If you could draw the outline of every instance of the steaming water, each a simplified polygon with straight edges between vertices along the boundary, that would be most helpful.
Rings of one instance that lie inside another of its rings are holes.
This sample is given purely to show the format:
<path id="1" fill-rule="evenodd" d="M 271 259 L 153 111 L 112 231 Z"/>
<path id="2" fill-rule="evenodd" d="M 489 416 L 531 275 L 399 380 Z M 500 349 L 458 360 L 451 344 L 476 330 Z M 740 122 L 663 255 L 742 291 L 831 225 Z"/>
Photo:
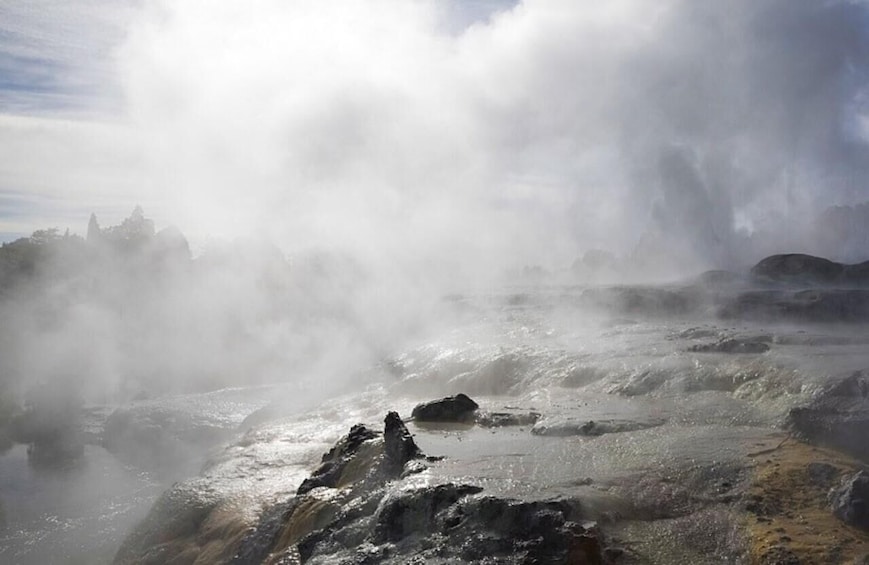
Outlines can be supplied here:
<path id="1" fill-rule="evenodd" d="M 325 450 L 355 422 L 378 426 L 389 409 L 408 417 L 416 402 L 463 391 L 476 399 L 484 410 L 542 414 L 542 423 L 602 421 L 629 422 L 628 430 L 594 437 L 544 437 L 530 433 L 530 425 L 490 429 L 467 426 L 426 427 L 410 424 L 419 445 L 427 454 L 447 457 L 408 481 L 412 483 L 457 480 L 483 485 L 490 493 L 521 498 L 545 498 L 565 495 L 591 499 L 643 476 L 667 477 L 685 470 L 738 468 L 745 464 L 747 454 L 777 441 L 786 410 L 811 398 L 828 380 L 868 366 L 869 327 L 817 325 L 803 327 L 720 322 L 711 317 L 618 317 L 591 314 L 578 306 L 579 288 L 521 289 L 446 300 L 450 321 L 437 333 L 371 367 L 359 367 L 359 388 L 308 409 L 298 409 L 298 398 L 267 393 L 274 401 L 270 415 L 249 430 L 239 430 L 234 441 L 213 455 L 190 487 L 231 501 L 246 520 L 254 520 L 262 505 L 289 497 Z M 0 458 L 0 496 L 6 508 L 9 530 L 0 541 L 0 561 L 12 563 L 95 563 L 108 561 L 129 527 L 145 513 L 163 485 L 147 474 L 122 465 L 100 448 L 88 447 L 83 466 L 63 475 L 42 474 L 28 467 L 23 447 L 18 447 Z M 206 402 L 207 394 L 165 400 L 166 405 L 208 406 L 218 420 L 237 423 L 255 409 L 255 403 Z M 694 353 L 689 346 L 735 336 L 770 344 L 770 351 L 760 354 Z M 149 401 L 158 409 L 163 401 Z"/>
<path id="2" fill-rule="evenodd" d="M 0 563 L 78 563 L 83 564 L 108 562 L 129 528 L 144 515 L 148 506 L 161 491 L 161 484 L 146 473 L 124 466 L 102 448 L 87 445 L 83 463 L 74 468 L 64 471 L 35 469 L 28 464 L 26 446 L 17 446 L 0 458 L 0 495 L 7 519 L 7 530 L 0 538 Z"/>

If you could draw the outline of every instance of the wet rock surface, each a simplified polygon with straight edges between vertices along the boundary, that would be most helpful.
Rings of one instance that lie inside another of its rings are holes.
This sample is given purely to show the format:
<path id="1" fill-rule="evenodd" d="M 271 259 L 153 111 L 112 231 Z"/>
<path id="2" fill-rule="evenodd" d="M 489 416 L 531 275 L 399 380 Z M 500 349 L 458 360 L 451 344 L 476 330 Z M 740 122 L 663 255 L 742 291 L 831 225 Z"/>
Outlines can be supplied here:
<path id="1" fill-rule="evenodd" d="M 869 321 L 869 289 L 814 288 L 805 290 L 755 290 L 739 293 L 732 297 L 724 299 L 718 310 L 719 317 L 726 319 L 748 319 L 766 321 L 825 322 L 826 323 L 837 322 L 855 323 Z"/>
<path id="2" fill-rule="evenodd" d="M 570 418 L 546 418 L 534 425 L 530 432 L 534 435 L 552 437 L 583 436 L 600 436 L 606 434 L 634 431 L 656 427 L 663 425 L 666 421 L 657 419 L 647 420 L 621 420 L 617 419 L 603 420 L 585 420 Z"/>
<path id="3" fill-rule="evenodd" d="M 254 528 L 224 530 L 233 536 L 220 551 L 213 547 L 212 557 L 239 565 L 265 563 L 381 563 L 386 564 L 431 563 L 511 564 L 540 563 L 611 564 L 621 553 L 616 547 L 606 551 L 599 527 L 582 519 L 581 503 L 569 500 L 523 501 L 487 496 L 482 486 L 452 482 L 396 485 L 423 456 L 397 413 L 388 413 L 382 435 L 362 425 L 354 426 L 322 459 L 321 465 L 299 489 L 297 495 L 266 510 Z M 118 554 L 115 563 L 193 562 L 189 557 L 199 550 L 199 560 L 209 542 L 204 533 L 218 506 L 212 498 L 177 487 L 161 497 L 148 519 L 131 535 Z"/>
<path id="4" fill-rule="evenodd" d="M 265 387 L 248 389 L 225 389 L 197 395 L 184 395 L 166 399 L 156 399 L 134 402 L 116 409 L 109 415 L 103 426 L 101 442 L 106 449 L 123 461 L 141 468 L 172 475 L 184 475 L 196 472 L 211 449 L 224 443 L 234 436 L 243 420 L 243 415 L 267 405 L 270 388 Z"/>
<path id="5" fill-rule="evenodd" d="M 744 353 L 765 353 L 770 349 L 770 345 L 764 341 L 756 339 L 726 338 L 713 343 L 697 344 L 689 347 L 688 351 L 692 352 L 711 353 L 733 353 L 737 354 Z"/>
<path id="6" fill-rule="evenodd" d="M 864 529 L 869 529 L 869 472 L 862 470 L 855 474 L 845 477 L 839 486 L 830 493 L 830 498 L 833 514 L 847 524 Z"/>
<path id="7" fill-rule="evenodd" d="M 479 408 L 478 404 L 465 394 L 459 393 L 457 395 L 420 404 L 415 407 L 412 412 L 412 416 L 415 420 L 425 422 L 466 422 L 473 421 L 475 412 Z"/>
<path id="8" fill-rule="evenodd" d="M 863 371 L 859 371 L 828 386 L 807 406 L 793 408 L 788 415 L 788 421 L 792 430 L 801 437 L 810 441 L 837 448 L 865 461 L 869 461 L 869 444 L 866 440 L 869 434 L 869 379 Z"/>

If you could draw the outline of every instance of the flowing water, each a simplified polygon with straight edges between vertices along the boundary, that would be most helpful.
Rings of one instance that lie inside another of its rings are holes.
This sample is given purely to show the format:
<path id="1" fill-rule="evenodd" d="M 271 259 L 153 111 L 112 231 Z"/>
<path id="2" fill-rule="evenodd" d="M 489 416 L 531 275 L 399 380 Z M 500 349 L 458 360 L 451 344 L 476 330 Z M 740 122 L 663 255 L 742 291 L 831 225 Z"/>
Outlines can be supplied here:
<path id="1" fill-rule="evenodd" d="M 229 502 L 247 521 L 255 521 L 260 508 L 289 496 L 332 443 L 358 421 L 378 426 L 388 410 L 408 417 L 415 403 L 460 391 L 474 397 L 485 411 L 541 415 L 537 429 L 597 422 L 601 435 L 557 437 L 532 432 L 532 425 L 489 428 L 462 425 L 431 427 L 409 424 L 418 444 L 426 454 L 447 456 L 407 483 L 453 480 L 479 484 L 492 494 L 529 499 L 569 496 L 587 500 L 591 513 L 605 516 L 629 496 L 647 502 L 631 511 L 654 515 L 664 486 L 676 480 L 728 480 L 739 475 L 750 453 L 778 442 L 787 409 L 807 402 L 827 381 L 869 367 L 869 328 L 863 325 L 788 325 L 721 321 L 705 310 L 678 315 L 637 315 L 589 310 L 580 299 L 582 289 L 567 288 L 525 289 L 452 297 L 444 303 L 449 315 L 436 332 L 371 367 L 360 367 L 356 388 L 304 408 L 298 397 L 317 383 L 247 393 L 245 402 L 204 401 L 204 394 L 150 402 L 157 410 L 163 402 L 194 414 L 209 411 L 211 420 L 239 428 L 207 457 L 201 474 L 188 485 Z M 153 475 L 122 464 L 101 448 L 89 446 L 80 467 L 50 474 L 28 467 L 25 449 L 20 445 L 0 458 L 0 497 L 6 513 L 7 530 L 0 539 L 0 563 L 95 563 L 108 562 L 125 534 L 167 485 Z M 732 337 L 770 347 L 759 353 L 697 352 L 690 348 Z M 660 530 L 647 526 L 625 530 L 640 541 L 663 535 Z M 243 423 L 244 419 L 269 400 L 272 405 Z"/>

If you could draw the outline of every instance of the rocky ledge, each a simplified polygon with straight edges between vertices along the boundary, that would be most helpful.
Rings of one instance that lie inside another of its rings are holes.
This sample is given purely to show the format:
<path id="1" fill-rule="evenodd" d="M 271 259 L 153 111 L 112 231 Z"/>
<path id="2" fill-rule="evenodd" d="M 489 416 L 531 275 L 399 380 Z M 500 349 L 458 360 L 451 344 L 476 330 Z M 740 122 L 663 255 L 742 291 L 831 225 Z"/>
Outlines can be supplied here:
<path id="1" fill-rule="evenodd" d="M 454 483 L 429 484 L 424 480 L 412 480 L 427 467 L 425 458 L 397 413 L 391 411 L 385 418 L 383 433 L 358 423 L 323 456 L 320 465 L 299 487 L 295 496 L 268 508 L 255 525 L 243 529 L 215 518 L 216 505 L 205 503 L 191 504 L 185 500 L 184 484 L 177 485 L 161 498 L 145 521 L 130 535 L 117 554 L 115 564 L 150 563 L 193 563 L 222 562 L 238 564 L 337 563 L 376 563 L 395 564 L 420 563 L 468 563 L 491 564 L 548 563 L 609 564 L 600 530 L 592 523 L 582 523 L 580 503 L 571 500 L 521 501 L 489 496 L 479 485 Z M 209 528 L 217 530 L 210 545 L 202 546 L 202 537 Z"/>

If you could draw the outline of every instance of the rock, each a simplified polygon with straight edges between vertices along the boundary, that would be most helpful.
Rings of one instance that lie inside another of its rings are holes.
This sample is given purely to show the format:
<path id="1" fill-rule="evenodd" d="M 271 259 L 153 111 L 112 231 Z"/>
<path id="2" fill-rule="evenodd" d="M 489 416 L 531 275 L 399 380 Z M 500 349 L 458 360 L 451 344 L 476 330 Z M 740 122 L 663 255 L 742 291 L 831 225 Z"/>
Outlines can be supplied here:
<path id="1" fill-rule="evenodd" d="M 412 412 L 412 416 L 416 421 L 425 422 L 467 422 L 473 420 L 474 413 L 480 406 L 465 394 L 460 393 L 455 396 L 447 397 L 440 399 L 417 405 Z"/>
<path id="2" fill-rule="evenodd" d="M 197 558 L 202 562 L 227 562 L 232 556 L 250 526 L 231 508 L 222 510 L 219 497 L 202 482 L 194 481 L 174 485 L 158 499 L 144 520 L 134 528 L 121 545 L 113 561 L 114 565 L 158 565 L 166 563 L 193 563 Z"/>
<path id="3" fill-rule="evenodd" d="M 869 472 L 861 470 L 855 474 L 844 478 L 838 487 L 831 492 L 830 497 L 833 513 L 837 518 L 850 525 L 864 529 L 869 529 Z"/>
<path id="4" fill-rule="evenodd" d="M 385 418 L 384 441 L 384 450 L 385 454 L 384 469 L 388 476 L 396 476 L 400 475 L 406 463 L 423 456 L 421 451 L 415 443 L 410 433 L 397 412 L 389 412 Z"/>
<path id="5" fill-rule="evenodd" d="M 380 435 L 361 424 L 352 426 L 348 434 L 340 439 L 332 449 L 322 457 L 321 464 L 317 469 L 313 471 L 310 477 L 304 480 L 297 490 L 297 494 L 305 494 L 316 488 L 325 486 L 333 488 L 339 485 L 341 481 L 347 466 L 355 459 L 364 443 L 378 438 Z"/>
<path id="6" fill-rule="evenodd" d="M 376 544 L 399 541 L 415 533 L 427 533 L 435 527 L 435 521 L 439 514 L 465 496 L 482 492 L 481 487 L 448 483 L 435 486 L 400 492 L 395 496 L 385 499 L 376 517 L 376 523 L 372 540 Z"/>
<path id="7" fill-rule="evenodd" d="M 813 399 L 810 405 L 791 409 L 788 415 L 788 426 L 801 437 L 809 441 L 840 449 L 859 459 L 869 462 L 869 442 L 865 441 L 869 434 L 869 400 L 866 395 L 869 390 L 869 380 L 863 371 L 859 371 L 829 386 Z"/>
<path id="8" fill-rule="evenodd" d="M 29 391 L 24 411 L 16 416 L 10 424 L 12 438 L 19 443 L 28 443 L 28 459 L 33 465 L 53 468 L 65 468 L 79 461 L 84 453 L 84 440 L 82 432 L 83 413 L 81 400 L 78 394 L 69 387 L 73 386 L 65 381 L 61 383 L 49 383 L 38 386 Z"/>
<path id="9" fill-rule="evenodd" d="M 610 419 L 606 420 L 582 420 L 570 418 L 548 418 L 534 425 L 531 431 L 533 435 L 556 437 L 579 436 L 599 436 L 605 434 L 640 430 L 664 425 L 665 420 L 653 420 L 643 421 Z"/>
<path id="10" fill-rule="evenodd" d="M 765 281 L 823 284 L 831 284 L 841 281 L 845 269 L 844 265 L 819 257 L 803 254 L 780 254 L 767 257 L 755 265 L 750 271 L 751 275 L 756 279 Z"/>
<path id="11" fill-rule="evenodd" d="M 728 287 L 745 284 L 745 275 L 724 270 L 710 270 L 699 275 L 696 280 L 696 283 L 704 286 L 713 288 Z"/>
<path id="12" fill-rule="evenodd" d="M 718 316 L 727 319 L 750 319 L 764 321 L 835 322 L 863 322 L 869 320 L 869 289 L 820 288 L 816 289 L 795 291 L 777 290 L 758 290 L 739 293 L 725 300 L 719 305 Z"/>
<path id="13" fill-rule="evenodd" d="M 523 426 L 534 425 L 540 418 L 542 414 L 535 412 L 522 413 L 510 412 L 485 412 L 477 414 L 476 423 L 481 426 L 491 428 L 510 426 Z"/>
<path id="14" fill-rule="evenodd" d="M 653 316 L 682 315 L 696 310 L 701 304 L 702 298 L 695 288 L 688 287 L 680 288 L 615 286 L 590 288 L 583 291 L 580 297 L 581 304 L 617 315 L 646 315 Z"/>
<path id="15" fill-rule="evenodd" d="M 757 340 L 734 338 L 726 338 L 716 342 L 712 343 L 692 345 L 687 351 L 694 352 L 738 353 L 762 353 L 767 352 L 771 347 L 763 341 Z"/>
<path id="16" fill-rule="evenodd" d="M 317 487 L 300 488 L 297 497 L 269 510 L 256 527 L 248 531 L 238 546 L 231 562 L 237 565 L 251 565 L 255 563 L 364 563 L 390 565 L 425 562 L 516 565 L 528 563 L 579 563 L 596 565 L 605 563 L 602 535 L 595 525 L 579 525 L 579 504 L 568 500 L 526 502 L 480 495 L 484 490 L 476 485 L 448 483 L 424 485 L 393 480 L 398 469 L 418 460 L 421 454 L 397 413 L 387 414 L 383 437 L 360 425 L 355 426 L 323 458 L 323 464 L 310 478 L 319 477 Z M 331 475 L 337 466 L 342 466 L 341 481 L 322 480 L 325 474 Z"/>

